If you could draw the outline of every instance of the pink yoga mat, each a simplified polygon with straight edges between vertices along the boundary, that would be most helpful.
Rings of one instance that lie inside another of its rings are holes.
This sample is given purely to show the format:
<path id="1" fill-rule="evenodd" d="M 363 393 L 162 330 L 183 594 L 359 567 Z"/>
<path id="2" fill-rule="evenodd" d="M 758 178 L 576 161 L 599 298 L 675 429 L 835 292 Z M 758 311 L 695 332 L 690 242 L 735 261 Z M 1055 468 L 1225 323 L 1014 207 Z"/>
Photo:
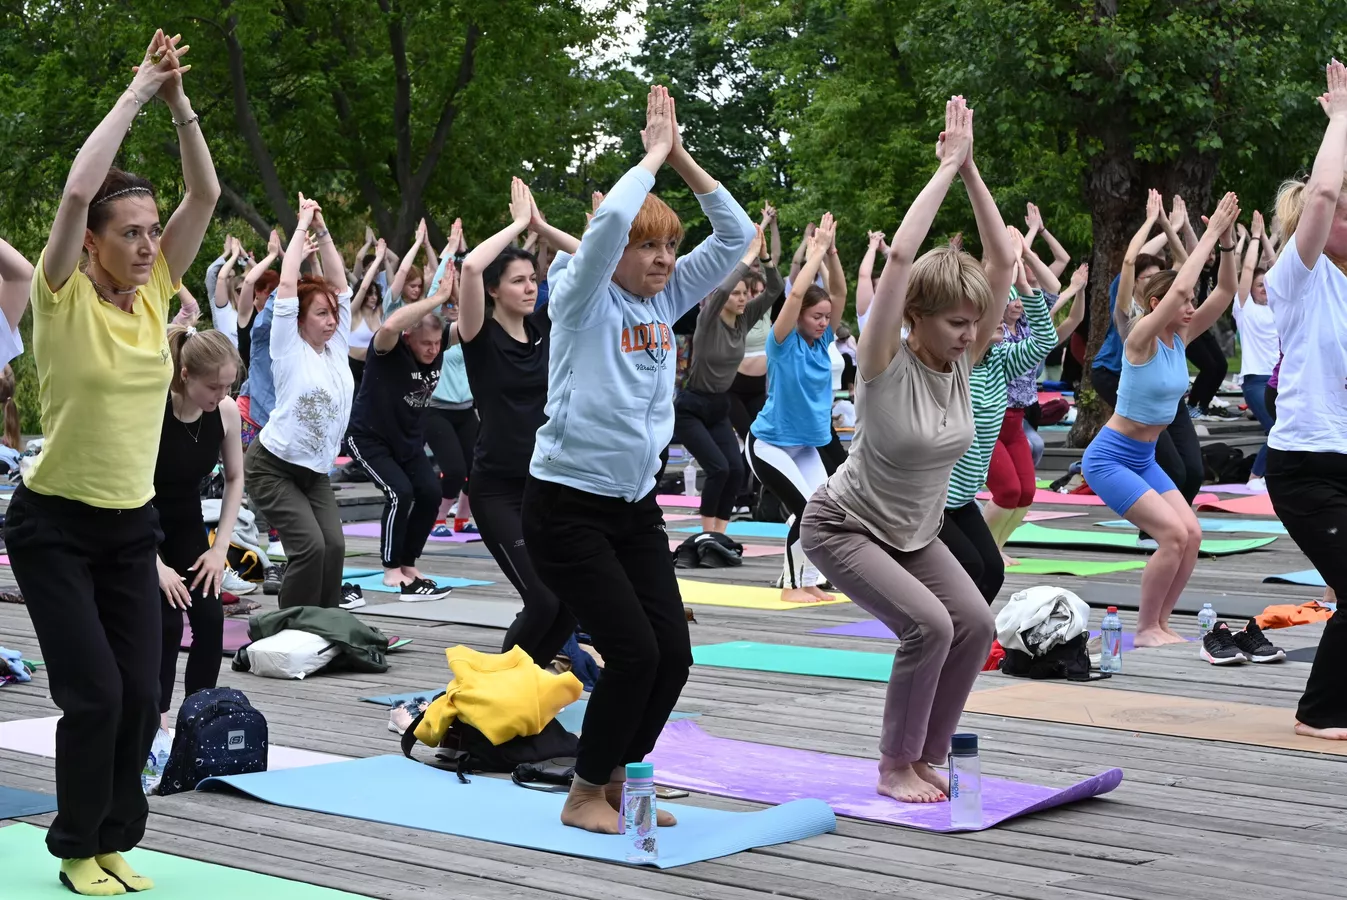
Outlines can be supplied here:
<path id="1" fill-rule="evenodd" d="M 1221 500 L 1209 495 L 1204 496 L 1200 495 L 1195 502 L 1196 508 L 1201 511 L 1216 511 L 1246 515 L 1276 516 L 1270 497 L 1266 492 L 1254 495 L 1232 499 Z"/>
<path id="2" fill-rule="evenodd" d="M 1062 494 L 1044 489 L 1037 489 L 1033 503 L 1038 504 L 1088 506 L 1105 506 L 1104 502 L 1096 495 L 1090 494 Z M 1199 509 L 1208 508 L 1201 504 L 1220 502 L 1214 494 L 1199 494 L 1195 499 Z M 991 499 L 991 493 L 983 491 L 977 494 L 977 499 L 987 501 Z"/>
<path id="3" fill-rule="evenodd" d="M 737 741 L 709 736 L 692 720 L 669 721 L 648 761 L 653 763 L 660 784 L 712 794 L 774 804 L 812 797 L 827 802 L 838 815 L 940 832 L 985 830 L 1007 820 L 1108 793 L 1121 784 L 1123 772 L 1115 768 L 1061 789 L 982 777 L 983 821 L 980 828 L 951 827 L 949 803 L 914 804 L 902 803 L 876 794 L 877 761 Z"/>
<path id="4" fill-rule="evenodd" d="M 381 524 L 377 522 L 363 522 L 343 525 L 343 533 L 350 536 L 379 538 L 381 534 Z M 464 534 L 456 533 L 449 537 L 430 536 L 429 541 L 449 543 L 466 543 L 481 541 L 481 534 Z"/>
<path id="5" fill-rule="evenodd" d="M 228 617 L 224 618 L 223 641 L 223 650 L 226 655 L 232 655 L 251 642 L 248 635 L 249 627 L 249 617 Z M 183 633 L 179 649 L 188 649 L 192 646 L 193 634 L 185 612 L 183 612 Z"/>
<path id="6" fill-rule="evenodd" d="M 660 505 L 665 507 L 686 508 L 691 508 L 695 509 L 700 507 L 701 498 L 697 496 L 690 496 L 675 494 L 673 495 L 658 495 L 657 500 Z"/>
<path id="7" fill-rule="evenodd" d="M 0 565 L 4 565 L 6 566 L 10 565 L 10 560 L 7 554 L 0 554 Z"/>

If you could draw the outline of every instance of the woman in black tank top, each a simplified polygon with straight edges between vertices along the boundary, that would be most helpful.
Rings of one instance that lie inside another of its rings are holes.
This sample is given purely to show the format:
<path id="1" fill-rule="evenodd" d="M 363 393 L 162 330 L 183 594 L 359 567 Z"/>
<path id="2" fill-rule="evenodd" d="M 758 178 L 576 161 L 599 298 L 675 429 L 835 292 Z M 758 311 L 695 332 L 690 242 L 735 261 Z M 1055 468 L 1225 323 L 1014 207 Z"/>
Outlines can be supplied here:
<path id="1" fill-rule="evenodd" d="M 229 392 L 239 369 L 238 354 L 223 333 L 173 325 L 167 333 L 175 371 L 166 402 L 156 466 L 154 507 L 158 510 L 164 538 L 158 552 L 159 585 L 164 598 L 160 696 L 161 726 L 166 728 L 176 672 L 176 661 L 183 633 L 183 611 L 191 625 L 193 640 L 186 667 L 184 696 L 216 685 L 222 653 L 223 619 L 221 592 L 227 550 L 243 494 L 243 465 L 239 412 Z M 210 545 L 202 515 L 200 485 L 223 457 L 225 484 L 215 547 Z"/>

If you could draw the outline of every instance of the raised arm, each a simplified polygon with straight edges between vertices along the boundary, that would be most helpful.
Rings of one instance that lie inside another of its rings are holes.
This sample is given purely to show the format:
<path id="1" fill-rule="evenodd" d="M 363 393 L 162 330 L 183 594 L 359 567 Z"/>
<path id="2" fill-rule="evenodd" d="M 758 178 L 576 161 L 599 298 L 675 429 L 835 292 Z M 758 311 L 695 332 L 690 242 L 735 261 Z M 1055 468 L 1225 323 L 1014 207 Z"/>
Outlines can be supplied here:
<path id="1" fill-rule="evenodd" d="M 793 284 L 797 280 L 808 250 L 809 243 L 816 227 L 814 223 L 809 222 L 793 255 L 791 265 L 789 278 Z"/>
<path id="2" fill-rule="evenodd" d="M 763 247 L 764 237 L 762 228 L 759 224 L 756 228 L 756 237 L 741 260 L 706 298 L 698 315 L 698 321 L 710 321 L 719 316 L 730 295 L 739 282 L 747 279 L 753 260 L 759 257 Z"/>
<path id="3" fill-rule="evenodd" d="M 1058 298 L 1057 304 L 1050 313 L 1050 317 L 1069 299 L 1071 304 L 1067 317 L 1056 327 L 1058 343 L 1067 341 L 1080 325 L 1083 320 L 1087 304 L 1085 287 L 1088 282 L 1089 264 L 1083 264 L 1075 271 L 1067 288 Z"/>
<path id="4" fill-rule="evenodd" d="M 1219 238 L 1216 245 L 1220 259 L 1216 285 L 1197 309 L 1184 331 L 1185 342 L 1203 333 L 1213 325 L 1229 306 L 1236 290 L 1240 264 L 1235 244 L 1234 231 L 1235 219 L 1226 228 L 1217 229 L 1214 222 L 1208 224 L 1208 231 L 1215 230 L 1219 232 Z"/>
<path id="5" fill-rule="evenodd" d="M 966 116 L 966 126 L 969 133 L 969 151 L 960 171 L 974 214 L 983 250 L 982 263 L 992 290 L 992 305 L 979 321 L 974 345 L 970 350 L 974 359 L 980 359 L 992 341 L 1000 324 L 1009 295 L 1016 259 L 1003 219 L 989 190 L 983 181 L 974 161 L 973 148 L 973 112 L 960 97 L 958 101 Z"/>
<path id="6" fill-rule="evenodd" d="M 376 244 L 375 257 L 370 267 L 365 271 L 358 288 L 352 297 L 352 309 L 358 309 L 362 307 L 364 300 L 376 277 L 387 249 L 383 239 L 379 239 Z"/>
<path id="7" fill-rule="evenodd" d="M 1030 330 L 1029 339 L 1014 342 L 1006 349 L 1005 368 L 1008 376 L 1013 379 L 1033 371 L 1044 361 L 1058 343 L 1057 333 L 1053 326 L 1045 297 L 1041 291 L 1029 288 L 1021 297 Z"/>
<path id="8" fill-rule="evenodd" d="M 1188 257 L 1188 250 L 1181 237 L 1164 212 L 1163 203 L 1161 201 L 1157 220 L 1165 236 L 1173 265 L 1181 267 Z"/>
<path id="9" fill-rule="evenodd" d="M 245 329 L 257 311 L 253 298 L 256 284 L 264 272 L 268 270 L 281 253 L 281 244 L 278 232 L 273 228 L 268 243 L 268 254 L 251 267 L 245 275 L 238 305 L 238 326 Z"/>
<path id="10" fill-rule="evenodd" d="M 831 244 L 832 230 L 834 226 L 831 213 L 825 213 L 820 223 L 809 240 L 806 258 L 798 276 L 793 282 L 789 293 L 773 324 L 772 338 L 778 344 L 783 343 L 795 329 L 800 313 L 804 294 L 813 283 L 825 261 Z"/>
<path id="11" fill-rule="evenodd" d="M 180 309 L 172 321 L 176 324 L 181 324 L 187 326 L 193 325 L 200 316 L 200 308 L 198 302 L 186 286 L 182 284 L 178 291 L 180 302 Z"/>
<path id="12" fill-rule="evenodd" d="M 764 217 L 769 220 L 770 230 L 770 263 L 773 268 L 779 267 L 782 249 L 782 244 L 778 221 L 777 209 L 770 204 L 765 203 L 763 211 Z"/>
<path id="13" fill-rule="evenodd" d="M 856 311 L 858 317 L 864 317 L 868 315 L 875 291 L 873 275 L 873 269 L 877 251 L 884 238 L 883 232 L 870 232 L 868 238 L 868 244 L 858 269 L 856 295 Z"/>
<path id="14" fill-rule="evenodd" d="M 1148 236 L 1159 218 L 1163 201 L 1158 191 L 1148 190 L 1147 216 L 1142 225 L 1134 235 L 1125 252 L 1121 270 L 1119 274 L 1119 284 L 1113 313 L 1115 326 L 1122 337 L 1127 335 L 1131 320 L 1129 313 L 1131 307 L 1137 258 L 1141 253 Z"/>
<path id="15" fill-rule="evenodd" d="M 1246 251 L 1244 257 L 1236 294 L 1238 305 L 1241 309 L 1245 302 L 1250 299 L 1254 274 L 1261 256 L 1261 248 L 1264 238 L 1264 224 L 1261 212 L 1256 210 L 1252 215 L 1252 226 Z"/>
<path id="16" fill-rule="evenodd" d="M 1041 234 L 1053 255 L 1053 262 L 1048 266 L 1060 285 L 1060 277 L 1071 260 L 1071 256 L 1057 239 L 1050 232 L 1047 228 L 1039 208 L 1033 203 L 1027 203 L 1026 225 L 1030 228 L 1030 234 L 1026 235 L 1026 244 L 1032 253 L 1033 234 Z"/>
<path id="17" fill-rule="evenodd" d="M 417 257 L 420 250 L 427 239 L 425 223 L 423 221 L 417 225 L 414 241 L 391 280 L 385 298 L 385 313 L 390 312 L 389 307 L 399 299 L 407 278 L 416 262 Z"/>
<path id="18" fill-rule="evenodd" d="M 1025 244 L 1025 251 L 1022 258 L 1022 264 L 1032 271 L 1039 286 L 1044 290 L 1055 294 L 1061 292 L 1061 283 L 1057 273 L 1049 265 L 1045 264 L 1037 254 L 1031 248 L 1026 237 Z"/>
<path id="19" fill-rule="evenodd" d="M 1152 356 L 1154 340 L 1172 323 L 1183 303 L 1191 301 L 1197 281 L 1208 257 L 1219 237 L 1232 227 L 1238 215 L 1238 201 L 1235 193 L 1227 193 L 1219 203 L 1202 237 L 1178 273 L 1171 286 L 1155 308 L 1139 319 L 1126 339 L 1126 352 L 1133 355 L 1133 362 L 1144 361 Z M 1201 334 L 1193 330 L 1203 310 L 1210 306 L 1218 306 L 1210 296 L 1205 304 L 1195 313 L 1185 334 Z M 1220 303 L 1218 309 L 1207 325 L 1224 310 L 1224 303 Z M 1151 298 L 1145 298 L 1147 306 Z"/>
<path id="20" fill-rule="evenodd" d="M 400 307 L 385 319 L 374 336 L 372 346 L 377 353 L 387 353 L 395 347 L 404 331 L 413 327 L 425 316 L 434 312 L 444 301 L 452 289 L 455 277 L 455 268 L 450 257 L 446 254 L 444 270 L 436 292 L 430 293 L 417 302 Z M 462 314 L 461 309 L 458 327 L 462 328 Z"/>
<path id="21" fill-rule="evenodd" d="M 1168 218 L 1173 227 L 1179 234 L 1185 249 L 1190 255 L 1197 245 L 1198 239 L 1192 225 L 1185 201 L 1180 195 L 1174 195 L 1172 203 L 1172 209 Z"/>
<path id="22" fill-rule="evenodd" d="M 530 193 L 531 215 L 529 225 L 530 231 L 538 235 L 539 240 L 538 251 L 538 258 L 540 265 L 544 264 L 544 257 L 548 247 L 573 255 L 580 247 L 580 240 L 566 232 L 548 223 L 537 206 Z M 546 269 L 544 268 L 539 274 L 540 281 L 545 279 Z"/>
<path id="23" fill-rule="evenodd" d="M 1315 159 L 1312 171 L 1304 190 L 1305 205 L 1294 233 L 1297 252 L 1306 269 L 1313 269 L 1324 251 L 1333 222 L 1336 207 L 1343 188 L 1344 160 L 1347 155 L 1347 68 L 1335 58 L 1326 68 L 1327 90 L 1318 100 L 1329 121 Z"/>
<path id="24" fill-rule="evenodd" d="M 240 252 L 240 246 L 231 240 L 230 252 L 228 256 L 215 262 L 207 271 L 208 301 L 217 308 L 224 308 L 230 304 L 230 280 Z"/>
<path id="25" fill-rule="evenodd" d="M 477 245 L 464 260 L 462 266 L 462 277 L 459 284 L 459 313 L 457 328 L 460 341 L 469 342 L 475 339 L 484 322 L 486 305 L 483 272 L 529 225 L 534 207 L 532 195 L 527 185 L 516 176 L 512 181 L 509 208 L 511 221 L 506 227 Z"/>
<path id="26" fill-rule="evenodd" d="M 825 264 L 825 275 L 830 298 L 830 306 L 831 312 L 830 321 L 841 321 L 847 300 L 847 283 L 845 275 L 836 246 L 836 223 L 830 235 L 830 245 Z"/>
<path id="27" fill-rule="evenodd" d="M 376 239 L 372 228 L 367 224 L 365 231 L 365 237 L 364 242 L 357 252 L 351 270 L 352 274 L 355 279 L 363 279 L 364 269 L 364 259 L 374 245 Z M 378 264 L 376 263 L 373 268 L 378 269 Z"/>
<path id="28" fill-rule="evenodd" d="M 17 330 L 30 296 L 31 281 L 34 270 L 32 264 L 8 243 L 0 238 L 0 307 L 12 330 Z"/>

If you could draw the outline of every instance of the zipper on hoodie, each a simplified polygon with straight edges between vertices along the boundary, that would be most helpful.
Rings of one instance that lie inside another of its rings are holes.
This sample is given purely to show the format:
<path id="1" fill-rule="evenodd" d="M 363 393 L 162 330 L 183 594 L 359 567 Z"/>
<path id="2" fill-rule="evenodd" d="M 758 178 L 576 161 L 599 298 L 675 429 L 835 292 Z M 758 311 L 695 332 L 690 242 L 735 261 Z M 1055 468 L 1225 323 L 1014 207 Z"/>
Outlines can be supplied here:
<path id="1" fill-rule="evenodd" d="M 652 382 L 652 388 L 648 404 L 645 420 L 645 427 L 648 449 L 642 470 L 637 475 L 637 481 L 633 482 L 629 490 L 631 495 L 627 502 L 634 502 L 640 498 L 636 494 L 644 477 L 643 473 L 651 467 L 658 456 L 658 451 L 654 449 L 654 439 L 652 423 L 653 411 L 656 405 L 661 374 L 657 371 Z M 655 334 L 660 334 L 659 329 L 660 323 L 657 316 L 655 321 L 649 324 Z M 677 362 L 677 349 L 675 344 L 673 351 L 675 355 L 675 375 Z"/>

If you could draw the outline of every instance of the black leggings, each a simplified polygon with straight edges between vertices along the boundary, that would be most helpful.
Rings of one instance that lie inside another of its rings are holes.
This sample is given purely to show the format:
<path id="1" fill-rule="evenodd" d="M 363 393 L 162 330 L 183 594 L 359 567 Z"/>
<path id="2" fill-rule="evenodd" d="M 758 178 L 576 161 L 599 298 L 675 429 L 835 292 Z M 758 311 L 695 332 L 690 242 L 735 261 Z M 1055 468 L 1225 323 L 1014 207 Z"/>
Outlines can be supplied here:
<path id="1" fill-rule="evenodd" d="M 192 645 L 189 651 L 184 676 L 184 698 L 200 690 L 216 686 L 223 653 L 223 605 L 220 595 L 208 596 L 199 588 L 189 590 L 192 604 L 186 612 L 192 632 Z M 199 517 L 194 522 L 165 520 L 160 524 L 165 536 L 159 547 L 159 557 L 189 584 L 197 574 L 188 570 L 209 547 L 206 528 Z M 167 712 L 170 708 L 176 676 L 176 663 L 183 634 L 183 612 L 168 605 L 166 596 L 160 591 L 163 640 L 160 667 L 160 712 Z"/>
<path id="2" fill-rule="evenodd" d="M 590 635 L 605 664 L 586 710 L 575 765 L 576 776 L 592 784 L 607 785 L 617 767 L 642 760 L 653 748 L 687 680 L 692 661 L 689 632 L 661 510 L 653 491 L 634 503 L 528 477 L 522 506 L 523 534 L 539 576 Z"/>
<path id="3" fill-rule="evenodd" d="M 767 443 L 750 433 L 747 448 L 749 464 L 766 489 L 772 493 L 792 517 L 786 543 L 786 568 L 789 573 L 789 587 L 813 586 L 815 575 L 812 565 L 805 569 L 806 559 L 797 558 L 795 549 L 800 538 L 801 518 L 809 499 L 845 459 L 844 449 L 839 460 L 840 440 L 833 434 L 838 447 L 778 447 Z M 796 575 L 803 571 L 808 574 L 802 582 Z"/>
<path id="4" fill-rule="evenodd" d="M 1340 598 L 1347 598 L 1347 455 L 1327 452 L 1284 451 L 1268 448 L 1266 484 L 1275 511 L 1292 539 Z M 1304 693 L 1299 703 L 1296 720 L 1315 728 L 1347 728 L 1347 695 L 1342 688 L 1347 676 L 1347 609 L 1341 606 L 1325 624 Z"/>
<path id="5" fill-rule="evenodd" d="M 728 392 L 730 400 L 730 420 L 741 441 L 747 442 L 750 427 L 765 404 L 766 396 L 766 375 L 752 376 L 737 373 Z"/>
<path id="6" fill-rule="evenodd" d="M 1265 387 L 1264 400 L 1267 410 L 1275 423 L 1277 414 L 1276 409 L 1276 401 L 1278 394 L 1278 388 L 1269 385 Z"/>
<path id="7" fill-rule="evenodd" d="M 1227 362 L 1216 337 L 1208 330 L 1192 340 L 1185 348 L 1186 357 L 1198 370 L 1189 393 L 1189 404 L 1206 412 L 1220 387 L 1227 373 Z"/>
<path id="8" fill-rule="evenodd" d="M 1174 419 L 1159 436 L 1156 443 L 1156 461 L 1173 482 L 1187 502 L 1191 503 L 1200 490 L 1204 474 L 1200 445 L 1184 399 L 1180 397 Z M 1091 381 L 1096 392 L 1116 409 L 1119 374 L 1096 366 L 1091 372 Z"/>
<path id="9" fill-rule="evenodd" d="M 418 447 L 415 455 L 410 460 L 397 460 L 384 442 L 364 435 L 356 435 L 348 438 L 347 445 L 353 457 L 384 495 L 385 505 L 381 519 L 380 550 L 382 564 L 385 569 L 415 566 L 423 551 L 438 514 L 441 497 L 441 484 L 422 448 Z"/>
<path id="10" fill-rule="evenodd" d="M 537 574 L 523 539 L 522 512 L 526 477 L 505 478 L 479 471 L 474 477 L 472 498 L 473 512 L 483 542 L 522 599 L 525 606 L 507 631 L 502 646 L 502 653 L 518 645 L 540 666 L 548 667 L 574 631 L 575 619 Z"/>
<path id="11" fill-rule="evenodd" d="M 426 409 L 425 428 L 426 442 L 430 448 L 441 474 L 441 495 L 443 499 L 452 500 L 467 492 L 475 446 L 477 441 L 479 422 L 475 408 L 453 409 L 430 407 Z"/>
<path id="12" fill-rule="evenodd" d="M 695 460 L 706 475 L 699 512 L 702 517 L 730 520 L 743 477 L 744 466 L 738 442 L 730 420 L 730 394 L 709 394 L 684 390 L 675 400 L 674 437 Z"/>
<path id="13" fill-rule="evenodd" d="M 989 605 L 995 600 L 1004 582 L 1005 572 L 1004 560 L 976 502 L 970 502 L 955 509 L 945 509 L 943 526 L 939 536 L 974 582 Z"/>

